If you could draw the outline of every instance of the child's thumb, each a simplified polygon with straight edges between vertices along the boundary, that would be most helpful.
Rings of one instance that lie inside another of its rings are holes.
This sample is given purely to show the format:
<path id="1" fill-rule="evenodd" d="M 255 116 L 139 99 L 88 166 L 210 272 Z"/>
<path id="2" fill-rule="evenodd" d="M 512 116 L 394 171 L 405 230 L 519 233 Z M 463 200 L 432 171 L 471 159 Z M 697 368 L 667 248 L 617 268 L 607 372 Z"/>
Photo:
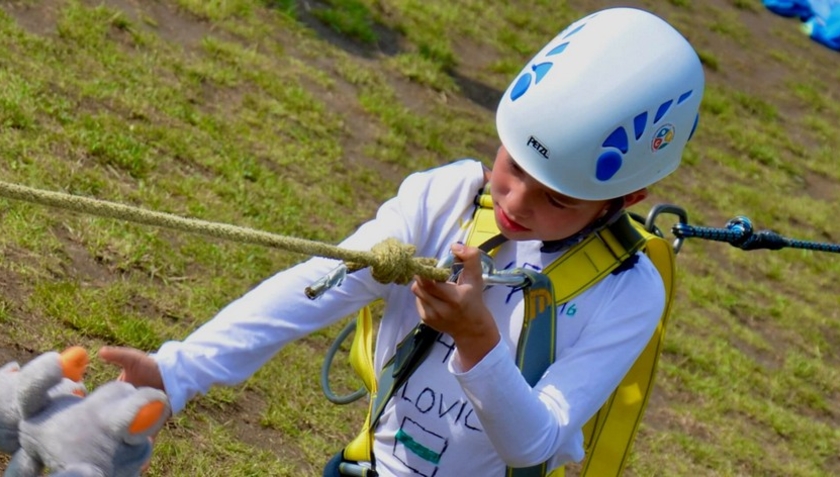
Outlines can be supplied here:
<path id="1" fill-rule="evenodd" d="M 453 254 L 462 264 L 463 268 L 458 280 L 459 284 L 483 285 L 481 261 L 479 249 L 458 244 L 454 244 L 451 249 Z"/>

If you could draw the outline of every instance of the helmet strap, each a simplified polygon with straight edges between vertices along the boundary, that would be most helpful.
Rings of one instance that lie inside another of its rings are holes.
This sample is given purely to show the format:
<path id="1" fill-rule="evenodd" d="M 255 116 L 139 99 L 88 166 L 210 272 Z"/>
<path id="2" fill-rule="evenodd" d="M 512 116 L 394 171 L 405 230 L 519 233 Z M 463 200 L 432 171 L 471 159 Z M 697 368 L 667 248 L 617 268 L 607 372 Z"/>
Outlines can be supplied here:
<path id="1" fill-rule="evenodd" d="M 597 232 L 611 224 L 620 216 L 623 211 L 624 205 L 624 197 L 619 197 L 610 201 L 604 214 L 576 233 L 568 237 L 562 239 L 550 241 L 544 241 L 540 251 L 543 253 L 555 253 L 566 249 L 577 244 L 593 233 Z"/>

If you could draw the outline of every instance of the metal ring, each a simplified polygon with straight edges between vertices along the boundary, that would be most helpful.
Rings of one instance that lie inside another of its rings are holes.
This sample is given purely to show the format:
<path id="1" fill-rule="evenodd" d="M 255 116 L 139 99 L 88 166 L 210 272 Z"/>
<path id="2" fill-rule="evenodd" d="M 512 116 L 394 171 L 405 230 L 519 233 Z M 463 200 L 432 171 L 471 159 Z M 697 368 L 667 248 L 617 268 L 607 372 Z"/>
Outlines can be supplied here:
<path id="1" fill-rule="evenodd" d="M 668 213 L 678 216 L 680 224 L 687 224 L 688 222 L 687 212 L 681 207 L 671 204 L 657 204 L 651 209 L 645 222 L 645 229 L 652 233 L 656 233 L 657 228 L 655 222 L 658 216 L 662 214 Z M 684 241 L 684 237 L 677 237 L 673 243 L 674 254 L 679 253 Z"/>

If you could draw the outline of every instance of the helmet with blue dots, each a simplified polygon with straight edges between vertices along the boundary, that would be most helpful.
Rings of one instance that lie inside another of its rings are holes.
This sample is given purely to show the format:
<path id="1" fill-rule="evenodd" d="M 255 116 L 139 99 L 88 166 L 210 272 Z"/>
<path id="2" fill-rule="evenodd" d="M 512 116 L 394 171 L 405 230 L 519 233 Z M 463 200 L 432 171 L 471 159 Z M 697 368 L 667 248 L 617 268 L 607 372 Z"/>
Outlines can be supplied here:
<path id="1" fill-rule="evenodd" d="M 698 111 L 704 88 L 703 69 L 696 52 L 682 35 L 662 19 L 648 12 L 632 8 L 611 8 L 590 15 L 574 23 L 548 43 L 525 67 L 507 89 L 497 109 L 496 124 L 502 143 L 517 163 L 534 178 L 550 188 L 571 197 L 588 200 L 602 200 L 620 197 L 655 183 L 677 169 L 684 148 L 697 126 Z"/>

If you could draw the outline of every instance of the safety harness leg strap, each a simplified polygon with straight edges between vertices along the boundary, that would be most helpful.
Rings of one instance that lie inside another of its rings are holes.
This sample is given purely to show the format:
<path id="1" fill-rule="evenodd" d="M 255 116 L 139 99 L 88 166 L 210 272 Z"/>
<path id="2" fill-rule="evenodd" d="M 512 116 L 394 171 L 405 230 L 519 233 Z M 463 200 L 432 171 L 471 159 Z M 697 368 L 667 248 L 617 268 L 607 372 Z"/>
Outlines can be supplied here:
<path id="1" fill-rule="evenodd" d="M 359 313 L 356 320 L 356 330 L 350 352 L 350 363 L 356 374 L 362 378 L 364 384 L 371 396 L 371 407 L 379 388 L 375 375 L 372 371 L 373 364 L 373 325 L 371 311 L 369 306 L 365 306 Z M 343 457 L 346 461 L 355 462 L 371 462 L 373 457 L 373 433 L 369 432 L 371 412 L 370 408 L 363 427 L 363 432 L 359 433 L 343 450 Z M 346 468 L 344 472 L 351 475 Z"/>

